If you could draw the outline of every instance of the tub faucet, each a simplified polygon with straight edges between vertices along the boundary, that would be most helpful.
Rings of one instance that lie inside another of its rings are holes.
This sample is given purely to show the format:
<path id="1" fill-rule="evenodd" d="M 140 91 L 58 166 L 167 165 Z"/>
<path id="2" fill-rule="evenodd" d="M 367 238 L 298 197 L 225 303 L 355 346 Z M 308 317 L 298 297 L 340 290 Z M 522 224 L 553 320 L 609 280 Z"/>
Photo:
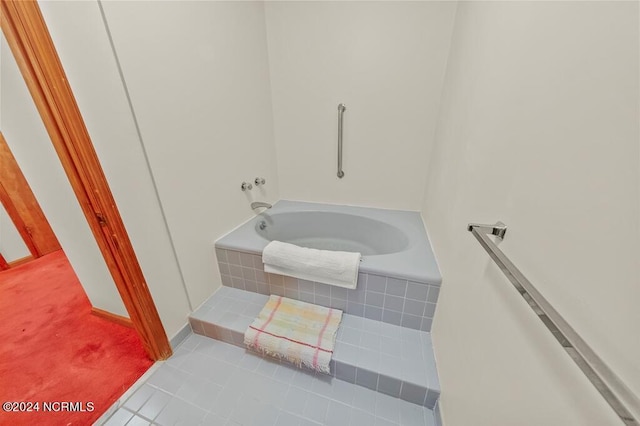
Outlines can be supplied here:
<path id="1" fill-rule="evenodd" d="M 270 204 L 265 202 L 261 202 L 257 201 L 251 203 L 251 207 L 254 211 L 256 208 L 260 208 L 263 207 L 267 209 L 269 209 L 273 206 Z"/>

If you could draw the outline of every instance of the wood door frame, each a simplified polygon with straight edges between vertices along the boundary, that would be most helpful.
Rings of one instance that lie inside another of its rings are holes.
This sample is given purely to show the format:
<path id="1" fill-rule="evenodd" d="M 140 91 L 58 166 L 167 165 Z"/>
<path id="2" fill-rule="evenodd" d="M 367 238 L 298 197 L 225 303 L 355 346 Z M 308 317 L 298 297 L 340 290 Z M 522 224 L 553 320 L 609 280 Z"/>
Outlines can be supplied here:
<path id="1" fill-rule="evenodd" d="M 61 249 L 60 245 L 52 229 L 9 147 L 1 130 L 0 132 L 0 203 L 4 206 L 5 210 L 30 253 L 32 258 L 37 258 Z M 9 266 L 13 266 L 10 261 Z"/>
<path id="2" fill-rule="evenodd" d="M 32 257 L 40 257 L 41 255 L 38 248 L 30 237 L 27 226 L 24 222 L 18 210 L 11 201 L 11 197 L 0 180 L 0 203 L 4 208 L 7 214 L 28 250 Z"/>
<path id="3" fill-rule="evenodd" d="M 0 0 L 0 25 L 49 135 L 55 149 L 131 319 L 149 356 L 155 360 L 166 359 L 173 353 L 121 217 L 69 84 L 36 0 Z"/>

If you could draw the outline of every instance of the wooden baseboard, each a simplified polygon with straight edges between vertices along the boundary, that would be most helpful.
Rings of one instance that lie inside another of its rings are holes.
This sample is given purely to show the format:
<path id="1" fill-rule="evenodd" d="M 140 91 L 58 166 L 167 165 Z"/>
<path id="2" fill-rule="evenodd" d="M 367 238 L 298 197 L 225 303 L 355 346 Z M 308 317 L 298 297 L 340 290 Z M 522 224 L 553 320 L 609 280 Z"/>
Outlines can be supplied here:
<path id="1" fill-rule="evenodd" d="M 31 261 L 35 258 L 31 255 L 21 258 L 17 259 L 8 263 L 8 266 L 11 268 L 18 266 Z"/>
<path id="2" fill-rule="evenodd" d="M 114 314 L 98 308 L 92 306 L 91 313 L 94 315 L 99 317 L 113 322 L 130 328 L 134 328 L 132 322 L 129 318 Z"/>

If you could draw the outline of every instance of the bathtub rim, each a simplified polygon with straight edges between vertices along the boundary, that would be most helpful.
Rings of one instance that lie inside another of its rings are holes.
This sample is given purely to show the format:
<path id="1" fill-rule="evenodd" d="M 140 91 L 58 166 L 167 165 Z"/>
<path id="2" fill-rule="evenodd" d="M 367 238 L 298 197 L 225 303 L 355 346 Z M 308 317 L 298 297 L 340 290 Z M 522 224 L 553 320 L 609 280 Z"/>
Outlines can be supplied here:
<path id="1" fill-rule="evenodd" d="M 314 220 L 324 225 L 333 219 L 340 221 L 345 220 L 337 231 L 340 234 L 350 234 L 350 227 L 354 225 L 354 221 L 364 221 L 365 226 L 369 226 L 370 233 L 364 232 L 361 239 L 344 238 L 369 247 L 370 250 L 378 251 L 378 253 L 368 253 L 361 252 L 362 256 L 380 256 L 405 251 L 410 247 L 410 237 L 397 227 L 384 222 L 360 215 L 355 215 L 343 212 L 313 211 L 304 211 L 298 210 L 291 212 L 273 212 L 268 214 L 274 223 L 270 223 L 265 219 L 257 222 L 254 228 L 258 235 L 268 241 L 280 241 L 295 244 L 297 243 L 286 238 L 276 238 L 270 239 L 265 236 L 266 232 L 260 229 L 260 223 L 267 222 L 268 229 L 274 229 L 275 234 L 286 234 L 287 230 L 281 230 L 277 223 L 281 220 L 286 221 L 288 216 L 308 216 L 306 220 Z M 376 226 L 381 228 L 380 238 L 371 238 Z M 301 227 L 299 220 L 293 227 Z M 351 251 L 347 249 L 335 249 L 338 250 Z M 312 238 L 313 232 L 307 237 Z M 299 236 L 304 238 L 304 234 Z"/>
<path id="2" fill-rule="evenodd" d="M 315 211 L 341 213 L 365 217 L 387 223 L 399 229 L 409 237 L 409 247 L 404 251 L 388 254 L 364 256 L 359 269 L 363 273 L 402 279 L 414 282 L 440 286 L 442 281 L 442 277 L 423 222 L 419 212 L 362 207 L 286 200 L 280 200 L 273 204 L 272 208 L 256 215 L 221 237 L 214 242 L 214 247 L 224 249 L 260 255 L 269 241 L 258 234 L 255 230 L 256 223 L 267 215 L 279 213 L 287 213 L 299 211 Z"/>

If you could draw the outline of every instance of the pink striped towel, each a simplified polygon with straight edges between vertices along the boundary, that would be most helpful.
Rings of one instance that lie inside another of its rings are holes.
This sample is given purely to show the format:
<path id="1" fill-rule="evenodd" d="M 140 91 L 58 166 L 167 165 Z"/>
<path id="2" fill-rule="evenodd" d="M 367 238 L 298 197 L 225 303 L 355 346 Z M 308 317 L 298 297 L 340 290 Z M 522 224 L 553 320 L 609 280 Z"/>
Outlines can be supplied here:
<path id="1" fill-rule="evenodd" d="M 271 295 L 269 299 L 258 316 L 248 328 L 244 336 L 244 343 L 248 346 L 269 355 L 279 358 L 283 358 L 299 366 L 303 365 L 320 372 L 330 374 L 329 365 L 333 352 L 337 330 L 342 317 L 342 311 L 315 305 L 275 295 Z"/>

